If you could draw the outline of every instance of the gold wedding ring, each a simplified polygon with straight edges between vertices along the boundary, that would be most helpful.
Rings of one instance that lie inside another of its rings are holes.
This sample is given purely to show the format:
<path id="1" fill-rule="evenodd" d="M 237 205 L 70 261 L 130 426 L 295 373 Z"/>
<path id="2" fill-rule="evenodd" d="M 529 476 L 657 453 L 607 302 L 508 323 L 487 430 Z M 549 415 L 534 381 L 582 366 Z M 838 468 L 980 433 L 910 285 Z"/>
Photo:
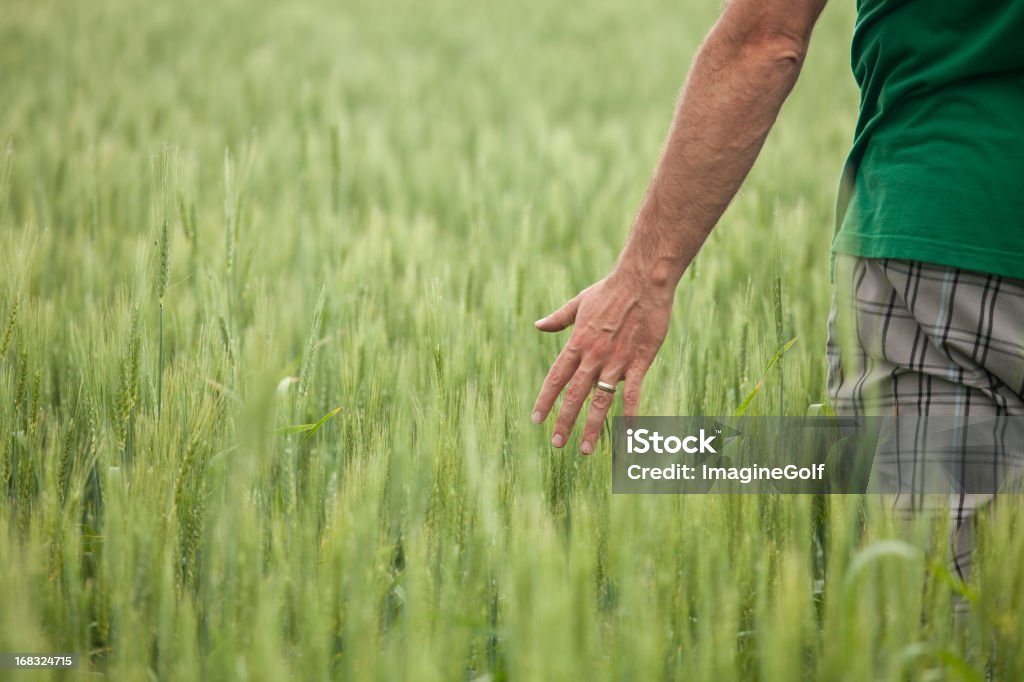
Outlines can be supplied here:
<path id="1" fill-rule="evenodd" d="M 616 393 L 616 386 L 612 384 L 609 384 L 599 380 L 596 383 L 596 388 L 609 393 Z"/>

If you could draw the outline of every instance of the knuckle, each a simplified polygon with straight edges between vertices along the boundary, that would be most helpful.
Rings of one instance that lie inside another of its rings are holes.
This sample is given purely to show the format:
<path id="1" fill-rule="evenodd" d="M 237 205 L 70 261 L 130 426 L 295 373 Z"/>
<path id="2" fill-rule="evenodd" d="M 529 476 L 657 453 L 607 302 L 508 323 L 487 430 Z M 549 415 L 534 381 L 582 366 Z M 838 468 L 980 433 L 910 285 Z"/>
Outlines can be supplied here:
<path id="1" fill-rule="evenodd" d="M 611 394 L 599 390 L 593 395 L 591 403 L 593 407 L 599 410 L 603 410 L 609 407 L 611 403 Z"/>
<path id="2" fill-rule="evenodd" d="M 623 403 L 631 406 L 636 405 L 639 401 L 639 392 L 635 389 L 628 389 L 623 394 Z"/>
<path id="3" fill-rule="evenodd" d="M 562 410 L 558 417 L 556 430 L 568 435 L 571 431 L 576 421 L 576 416 L 575 412 Z"/>
<path id="4" fill-rule="evenodd" d="M 581 401 L 583 397 L 582 388 L 577 384 L 572 384 L 566 389 L 565 396 L 566 400 L 573 403 Z"/>

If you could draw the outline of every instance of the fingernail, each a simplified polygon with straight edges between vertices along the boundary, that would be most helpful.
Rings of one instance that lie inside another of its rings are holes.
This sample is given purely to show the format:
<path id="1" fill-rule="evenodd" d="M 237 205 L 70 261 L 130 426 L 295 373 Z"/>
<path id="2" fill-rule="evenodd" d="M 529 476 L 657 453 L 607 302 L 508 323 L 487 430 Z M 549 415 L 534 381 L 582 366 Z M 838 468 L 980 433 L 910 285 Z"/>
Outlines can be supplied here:
<path id="1" fill-rule="evenodd" d="M 565 438 L 560 434 L 555 434 L 552 439 L 551 444 L 558 448 L 563 446 L 565 442 Z"/>
<path id="2" fill-rule="evenodd" d="M 592 446 L 590 442 L 585 440 L 581 445 L 581 452 L 585 454 L 592 454 Z"/>
<path id="3" fill-rule="evenodd" d="M 533 411 L 531 418 L 533 423 L 538 424 L 542 422 L 542 415 L 540 411 Z"/>
<path id="4" fill-rule="evenodd" d="M 535 326 L 539 326 L 544 320 L 546 318 L 541 318 L 537 320 L 534 323 Z"/>

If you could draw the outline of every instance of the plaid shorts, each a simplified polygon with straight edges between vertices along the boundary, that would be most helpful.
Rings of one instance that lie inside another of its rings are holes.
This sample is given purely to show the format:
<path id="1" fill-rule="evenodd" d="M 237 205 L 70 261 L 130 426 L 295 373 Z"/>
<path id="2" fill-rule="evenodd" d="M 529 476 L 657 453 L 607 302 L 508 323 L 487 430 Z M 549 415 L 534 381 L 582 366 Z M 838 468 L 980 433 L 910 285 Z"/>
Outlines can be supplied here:
<path id="1" fill-rule="evenodd" d="M 871 259 L 839 254 L 835 266 L 835 289 L 827 345 L 829 395 L 840 416 L 955 417 L 1024 417 L 1024 280 L 907 260 Z M 992 495 L 961 493 L 941 502 L 953 519 L 953 563 L 962 576 L 973 545 L 969 519 L 992 499 Z M 917 513 L 926 508 L 897 494 L 893 504 L 897 510 Z M 908 469 L 921 458 L 930 455 L 910 447 L 898 455 Z"/>
<path id="2" fill-rule="evenodd" d="M 838 412 L 852 416 L 873 415 L 965 416 L 970 415 L 1024 416 L 1024 281 L 907 260 L 869 259 L 839 254 L 836 261 L 834 302 L 829 322 L 829 392 Z M 843 348 L 844 341 L 854 342 Z"/>

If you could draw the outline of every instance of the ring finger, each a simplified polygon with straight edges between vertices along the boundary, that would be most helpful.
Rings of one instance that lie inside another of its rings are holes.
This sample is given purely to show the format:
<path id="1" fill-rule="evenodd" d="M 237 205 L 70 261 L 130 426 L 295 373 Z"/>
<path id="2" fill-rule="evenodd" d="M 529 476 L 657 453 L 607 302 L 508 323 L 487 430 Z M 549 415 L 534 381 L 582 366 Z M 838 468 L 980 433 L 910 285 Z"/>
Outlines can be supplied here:
<path id="1" fill-rule="evenodd" d="M 597 442 L 603 423 L 614 401 L 615 388 L 621 379 L 621 373 L 607 371 L 601 372 L 601 377 L 595 385 L 589 408 L 580 449 L 585 454 L 591 454 Z M 607 389 L 612 386 L 612 390 Z"/>

